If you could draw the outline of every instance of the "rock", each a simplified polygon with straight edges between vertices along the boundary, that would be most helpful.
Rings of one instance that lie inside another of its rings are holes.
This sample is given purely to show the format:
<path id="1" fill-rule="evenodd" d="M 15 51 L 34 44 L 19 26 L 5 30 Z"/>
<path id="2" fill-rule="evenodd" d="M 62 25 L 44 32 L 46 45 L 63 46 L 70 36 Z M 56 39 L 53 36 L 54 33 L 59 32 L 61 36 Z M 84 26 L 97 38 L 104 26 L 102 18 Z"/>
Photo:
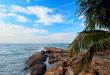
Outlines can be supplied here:
<path id="1" fill-rule="evenodd" d="M 47 57 L 45 53 L 43 52 L 38 52 L 36 53 L 30 57 L 29 58 L 26 62 L 26 64 L 30 67 L 38 63 L 40 63 L 45 62 Z"/>
<path id="2" fill-rule="evenodd" d="M 98 55 L 92 58 L 91 67 L 93 69 L 100 75 L 110 75 L 110 57 L 109 59 L 110 55 L 110 54 L 105 54 L 107 55 L 99 56 Z"/>
<path id="3" fill-rule="evenodd" d="M 71 67 L 67 67 L 67 72 L 66 70 L 65 75 L 74 75 L 73 71 Z"/>
<path id="4" fill-rule="evenodd" d="M 80 75 L 97 75 L 95 74 L 88 73 L 82 71 L 82 72 L 78 74 Z"/>
<path id="5" fill-rule="evenodd" d="M 109 51 L 105 51 L 103 52 L 99 52 L 95 53 L 93 57 L 92 56 L 92 61 L 87 68 L 88 69 L 84 69 L 86 70 L 82 72 L 78 75 L 110 75 L 110 55 Z"/>
<path id="6" fill-rule="evenodd" d="M 46 65 L 43 63 L 39 63 L 41 64 L 37 64 L 31 67 L 30 70 L 31 75 L 43 75 L 46 71 Z"/>
<path id="7" fill-rule="evenodd" d="M 65 50 L 61 48 L 49 47 L 45 47 L 46 54 L 47 53 L 60 53 L 64 51 Z"/>
<path id="8" fill-rule="evenodd" d="M 53 64 L 59 60 L 56 59 L 52 59 L 48 60 L 49 65 L 50 64 Z"/>
<path id="9" fill-rule="evenodd" d="M 50 72 L 52 71 L 48 72 L 44 75 L 55 75 L 54 72 Z"/>
<path id="10" fill-rule="evenodd" d="M 47 70 L 45 74 L 46 75 L 65 75 L 63 74 L 64 70 L 63 67 L 59 66 L 60 67 L 52 67 Z"/>

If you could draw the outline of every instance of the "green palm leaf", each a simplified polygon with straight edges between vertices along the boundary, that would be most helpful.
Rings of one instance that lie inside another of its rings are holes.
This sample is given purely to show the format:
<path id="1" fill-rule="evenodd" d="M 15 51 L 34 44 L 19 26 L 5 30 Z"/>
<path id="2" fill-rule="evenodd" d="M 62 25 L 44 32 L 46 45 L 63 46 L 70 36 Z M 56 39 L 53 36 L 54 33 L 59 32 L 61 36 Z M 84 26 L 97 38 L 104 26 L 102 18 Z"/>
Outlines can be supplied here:
<path id="1" fill-rule="evenodd" d="M 101 40 L 96 43 L 92 44 L 88 51 L 82 59 L 77 63 L 76 68 L 76 73 L 81 72 L 79 71 L 83 71 L 81 70 L 85 67 L 84 66 L 88 65 L 91 60 L 93 55 L 94 55 L 95 52 L 102 52 L 107 50 L 110 49 L 110 38 L 106 38 L 108 39 Z"/>
<path id="2" fill-rule="evenodd" d="M 97 30 L 92 30 L 88 31 L 84 31 L 79 33 L 79 34 L 71 44 L 69 48 L 69 52 L 70 50 L 69 54 L 70 52 L 72 56 L 74 53 L 77 53 L 83 50 L 87 50 L 92 44 L 96 43 L 101 40 L 108 38 L 110 38 L 110 32 L 109 31 Z"/>
<path id="3" fill-rule="evenodd" d="M 110 48 L 110 0 L 79 0 L 80 2 L 80 6 L 81 12 L 80 10 L 80 15 L 84 15 L 85 17 L 85 27 L 86 25 L 85 31 L 79 33 L 79 34 L 71 44 L 69 48 L 69 53 L 71 57 L 72 57 L 74 53 L 78 53 L 82 51 L 83 50 L 87 50 L 87 52 L 84 57 L 82 57 L 79 61 L 76 66 L 76 73 L 80 72 L 84 67 L 86 65 L 91 61 L 92 57 L 93 56 L 95 52 L 102 51 L 104 51 Z M 104 29 L 107 30 L 109 31 L 104 31 Z"/>
<path id="4" fill-rule="evenodd" d="M 80 7 L 81 9 L 80 13 L 81 15 L 85 15 L 86 19 L 85 23 L 86 21 L 86 26 L 87 26 L 86 30 L 96 29 L 99 28 L 104 29 L 102 28 L 110 29 L 110 1 L 108 0 L 80 0 Z"/>

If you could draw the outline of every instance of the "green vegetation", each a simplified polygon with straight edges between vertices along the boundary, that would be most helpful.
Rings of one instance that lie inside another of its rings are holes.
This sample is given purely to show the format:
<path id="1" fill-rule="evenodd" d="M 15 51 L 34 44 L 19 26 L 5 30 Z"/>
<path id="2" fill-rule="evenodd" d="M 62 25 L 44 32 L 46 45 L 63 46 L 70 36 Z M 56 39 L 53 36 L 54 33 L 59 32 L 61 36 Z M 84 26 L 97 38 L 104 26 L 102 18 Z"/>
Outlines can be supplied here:
<path id="1" fill-rule="evenodd" d="M 77 63 L 76 68 L 77 70 L 75 71 L 79 72 L 90 62 L 92 57 L 95 52 L 99 52 L 104 51 L 108 49 L 110 49 L 110 0 L 80 0 L 80 15 L 84 15 L 85 17 L 85 26 L 86 26 L 85 30 L 79 33 L 79 34 L 71 44 L 69 48 L 69 53 L 70 57 L 74 56 L 74 54 L 76 54 L 82 51 L 83 50 L 87 50 L 87 52 L 83 58 Z"/>

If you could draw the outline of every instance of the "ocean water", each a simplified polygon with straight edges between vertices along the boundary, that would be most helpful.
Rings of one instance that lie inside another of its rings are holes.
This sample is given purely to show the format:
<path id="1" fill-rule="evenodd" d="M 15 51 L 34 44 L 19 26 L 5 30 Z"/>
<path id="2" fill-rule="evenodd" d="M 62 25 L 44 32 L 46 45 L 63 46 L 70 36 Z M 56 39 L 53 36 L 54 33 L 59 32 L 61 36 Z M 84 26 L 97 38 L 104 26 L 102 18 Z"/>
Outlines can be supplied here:
<path id="1" fill-rule="evenodd" d="M 29 75 L 28 73 L 23 70 L 23 69 L 25 66 L 25 62 L 28 58 L 29 57 L 33 54 L 38 51 L 40 51 L 45 47 L 54 47 L 67 48 L 68 46 L 68 44 L 0 44 L 0 75 Z"/>

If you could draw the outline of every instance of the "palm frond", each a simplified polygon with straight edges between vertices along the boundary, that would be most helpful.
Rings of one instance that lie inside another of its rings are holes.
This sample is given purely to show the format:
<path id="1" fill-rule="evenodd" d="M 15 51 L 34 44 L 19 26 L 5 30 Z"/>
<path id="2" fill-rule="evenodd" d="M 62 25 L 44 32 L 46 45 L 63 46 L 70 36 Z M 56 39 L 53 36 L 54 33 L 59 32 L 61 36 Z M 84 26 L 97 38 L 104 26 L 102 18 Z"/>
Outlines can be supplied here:
<path id="1" fill-rule="evenodd" d="M 76 73 L 77 73 L 81 71 L 83 71 L 81 70 L 85 67 L 83 66 L 87 66 L 91 60 L 93 55 L 94 55 L 95 52 L 102 52 L 106 50 L 110 49 L 110 38 L 106 38 L 108 39 L 101 40 L 96 43 L 92 44 L 88 51 L 82 59 L 81 57 L 81 60 L 77 63 L 76 68 Z"/>
<path id="2" fill-rule="evenodd" d="M 105 29 L 110 29 L 110 9 L 109 11 L 110 4 L 110 0 L 80 0 L 80 10 L 81 8 L 80 13 L 81 15 L 85 15 L 86 19 L 86 26 L 87 26 L 86 30 L 90 30 L 100 28 L 100 29 L 107 28 Z"/>
<path id="3" fill-rule="evenodd" d="M 79 34 L 75 39 L 70 46 L 69 51 L 72 52 L 74 53 L 72 54 L 77 53 L 83 50 L 87 50 L 92 44 L 104 39 L 109 38 L 110 38 L 110 32 L 109 31 L 97 30 L 91 30 L 89 31 L 84 31 L 79 33 Z"/>

